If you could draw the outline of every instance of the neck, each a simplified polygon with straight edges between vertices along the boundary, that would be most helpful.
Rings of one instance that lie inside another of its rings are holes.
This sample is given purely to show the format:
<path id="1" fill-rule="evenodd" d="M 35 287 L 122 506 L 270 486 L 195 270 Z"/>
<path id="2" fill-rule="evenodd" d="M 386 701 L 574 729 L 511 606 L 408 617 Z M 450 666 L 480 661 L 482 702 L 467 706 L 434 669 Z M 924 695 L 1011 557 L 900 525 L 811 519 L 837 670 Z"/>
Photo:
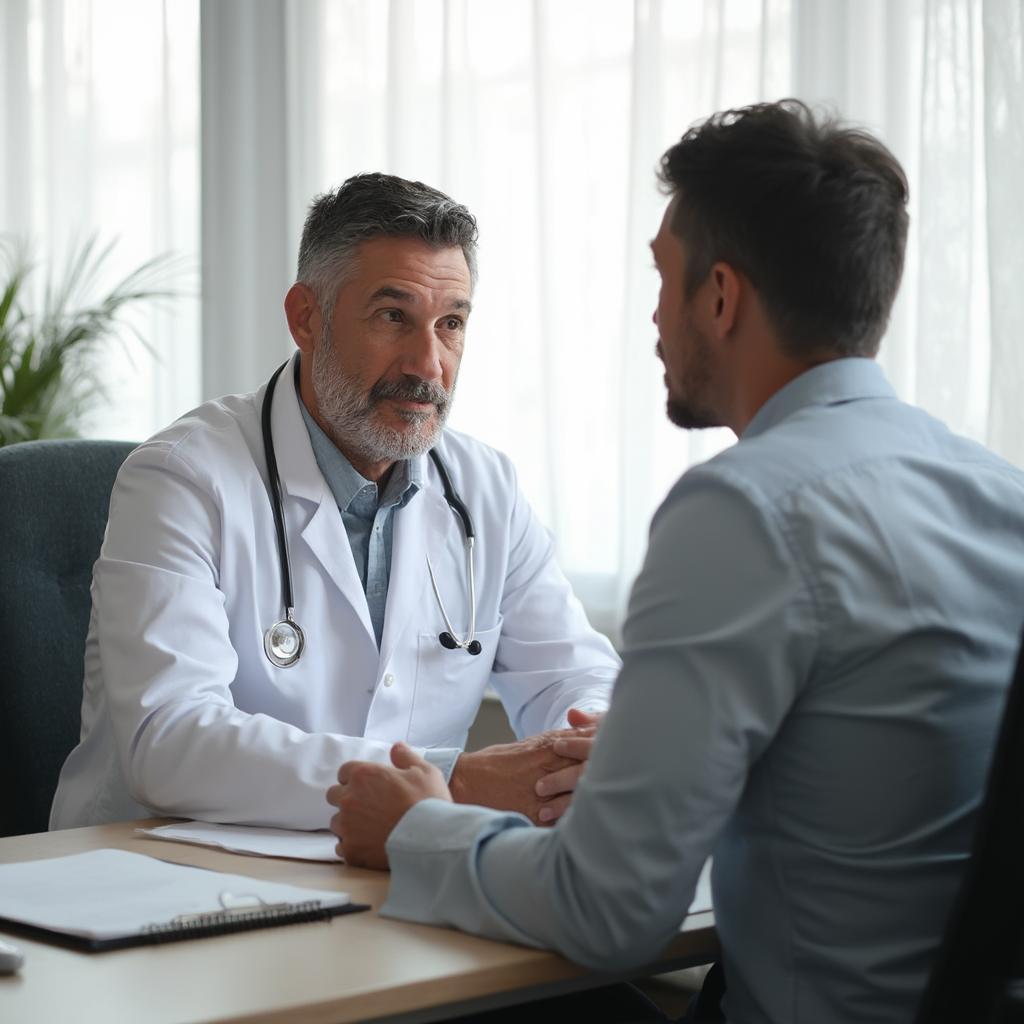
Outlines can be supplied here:
<path id="1" fill-rule="evenodd" d="M 762 406 L 775 394 L 799 376 L 816 366 L 834 360 L 836 356 L 829 356 L 795 359 L 776 352 L 767 354 L 765 359 L 749 361 L 735 384 L 728 425 L 740 437 Z"/>
<path id="2" fill-rule="evenodd" d="M 323 420 L 317 414 L 312 413 L 316 421 L 327 436 L 355 470 L 365 479 L 377 484 L 378 491 L 382 491 L 386 484 L 392 470 L 396 464 L 394 460 L 372 460 L 358 454 L 350 446 L 337 436 Z"/>

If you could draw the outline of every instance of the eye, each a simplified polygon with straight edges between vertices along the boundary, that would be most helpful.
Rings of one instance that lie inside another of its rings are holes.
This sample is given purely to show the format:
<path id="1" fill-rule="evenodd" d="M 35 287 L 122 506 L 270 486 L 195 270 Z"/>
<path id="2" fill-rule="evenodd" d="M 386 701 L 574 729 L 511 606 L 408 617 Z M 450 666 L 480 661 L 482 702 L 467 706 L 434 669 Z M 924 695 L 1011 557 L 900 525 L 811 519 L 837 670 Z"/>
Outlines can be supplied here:
<path id="1" fill-rule="evenodd" d="M 455 316 L 451 316 L 442 319 L 441 324 L 444 330 L 453 331 L 458 331 L 462 330 L 464 326 L 464 322 L 462 318 Z"/>
<path id="2" fill-rule="evenodd" d="M 390 308 L 382 311 L 382 316 L 387 322 L 394 323 L 400 323 L 404 322 L 404 314 L 400 309 L 394 308 Z"/>

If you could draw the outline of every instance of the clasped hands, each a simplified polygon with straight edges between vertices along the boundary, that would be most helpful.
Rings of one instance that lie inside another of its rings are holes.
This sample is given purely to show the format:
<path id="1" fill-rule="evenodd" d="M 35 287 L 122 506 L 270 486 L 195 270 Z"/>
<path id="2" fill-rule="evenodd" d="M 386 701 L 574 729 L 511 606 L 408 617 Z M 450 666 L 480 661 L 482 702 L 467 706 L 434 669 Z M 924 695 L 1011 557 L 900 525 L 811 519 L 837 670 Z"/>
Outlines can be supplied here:
<path id="1" fill-rule="evenodd" d="M 602 716 L 573 709 L 567 714 L 571 728 L 546 732 L 515 743 L 498 745 L 460 754 L 447 786 L 441 771 L 422 758 L 403 742 L 395 744 L 391 752 L 392 766 L 360 761 L 345 762 L 338 772 L 338 783 L 327 790 L 327 801 L 338 809 L 331 819 L 330 828 L 339 837 L 338 852 L 351 865 L 387 869 L 386 840 L 405 812 L 421 800 L 433 798 L 520 812 L 539 825 L 552 825 L 567 809 L 586 764 Z"/>

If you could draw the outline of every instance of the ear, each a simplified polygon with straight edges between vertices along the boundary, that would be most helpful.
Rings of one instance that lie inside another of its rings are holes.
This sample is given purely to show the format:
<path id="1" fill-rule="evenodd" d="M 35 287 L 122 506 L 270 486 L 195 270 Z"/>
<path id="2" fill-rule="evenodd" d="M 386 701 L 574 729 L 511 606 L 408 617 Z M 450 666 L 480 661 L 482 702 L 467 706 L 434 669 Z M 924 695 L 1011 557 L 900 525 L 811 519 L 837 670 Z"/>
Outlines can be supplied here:
<path id="1" fill-rule="evenodd" d="M 294 283 L 287 293 L 284 302 L 284 308 L 289 329 L 295 343 L 302 353 L 312 354 L 319 336 L 322 322 L 319 306 L 311 289 L 302 283 Z"/>
<path id="2" fill-rule="evenodd" d="M 717 338 L 724 338 L 732 332 L 738 319 L 740 303 L 743 296 L 744 281 L 732 266 L 723 262 L 718 262 L 712 266 L 708 279 L 710 283 L 709 296 L 711 320 L 711 328 Z"/>

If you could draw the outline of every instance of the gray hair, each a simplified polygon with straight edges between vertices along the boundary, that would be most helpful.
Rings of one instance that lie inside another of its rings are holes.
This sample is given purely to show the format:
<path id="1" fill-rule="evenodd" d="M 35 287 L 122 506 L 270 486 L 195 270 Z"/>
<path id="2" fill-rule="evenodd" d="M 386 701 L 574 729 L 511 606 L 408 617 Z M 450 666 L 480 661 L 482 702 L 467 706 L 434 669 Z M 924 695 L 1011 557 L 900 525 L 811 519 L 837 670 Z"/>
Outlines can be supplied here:
<path id="1" fill-rule="evenodd" d="M 298 256 L 297 281 L 313 289 L 326 323 L 330 321 L 337 291 L 355 269 L 360 243 L 378 237 L 410 237 L 420 239 L 437 248 L 461 246 L 470 274 L 471 286 L 475 288 L 477 277 L 476 247 L 478 232 L 476 220 L 465 207 L 438 190 L 419 182 L 380 173 L 366 173 L 350 177 L 340 186 L 314 198 L 305 221 Z"/>

